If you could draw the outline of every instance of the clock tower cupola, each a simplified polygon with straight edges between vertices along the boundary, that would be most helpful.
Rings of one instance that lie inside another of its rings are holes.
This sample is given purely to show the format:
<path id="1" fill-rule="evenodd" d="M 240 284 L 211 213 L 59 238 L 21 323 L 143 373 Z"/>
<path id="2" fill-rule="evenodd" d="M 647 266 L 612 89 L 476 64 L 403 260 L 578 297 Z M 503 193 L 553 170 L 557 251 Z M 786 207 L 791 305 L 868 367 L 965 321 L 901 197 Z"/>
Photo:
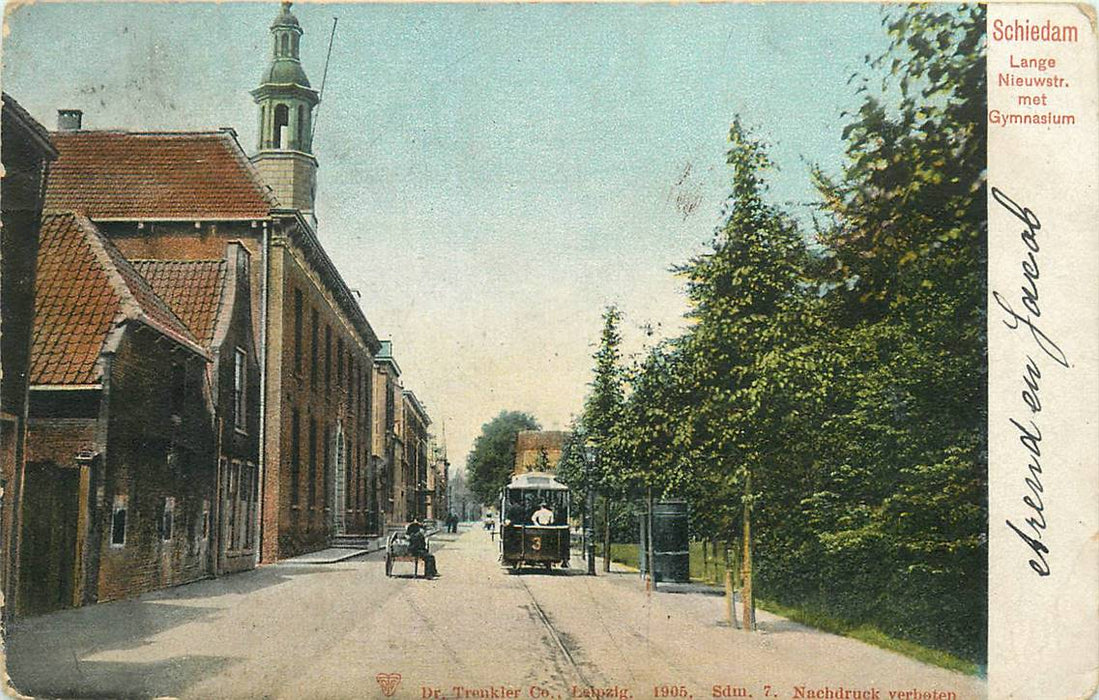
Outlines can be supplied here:
<path id="1" fill-rule="evenodd" d="M 314 208 L 317 162 L 312 152 L 312 131 L 313 113 L 320 100 L 319 94 L 311 86 L 300 61 L 299 46 L 303 32 L 297 19 L 290 10 L 291 2 L 283 1 L 279 14 L 271 25 L 272 57 L 259 86 L 250 93 L 259 107 L 259 133 L 258 150 L 251 160 L 283 207 L 298 209 L 315 224 Z"/>

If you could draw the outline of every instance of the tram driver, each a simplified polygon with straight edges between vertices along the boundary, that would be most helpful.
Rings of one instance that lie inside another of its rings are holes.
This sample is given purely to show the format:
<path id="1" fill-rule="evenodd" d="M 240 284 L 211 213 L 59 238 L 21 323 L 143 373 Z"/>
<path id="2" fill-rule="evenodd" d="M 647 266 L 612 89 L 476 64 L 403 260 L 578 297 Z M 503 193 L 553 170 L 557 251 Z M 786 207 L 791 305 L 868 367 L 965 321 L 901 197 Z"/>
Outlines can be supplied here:
<path id="1" fill-rule="evenodd" d="M 542 502 L 539 508 L 532 516 L 532 522 L 536 525 L 546 526 L 554 524 L 554 512 L 548 508 L 546 503 Z"/>

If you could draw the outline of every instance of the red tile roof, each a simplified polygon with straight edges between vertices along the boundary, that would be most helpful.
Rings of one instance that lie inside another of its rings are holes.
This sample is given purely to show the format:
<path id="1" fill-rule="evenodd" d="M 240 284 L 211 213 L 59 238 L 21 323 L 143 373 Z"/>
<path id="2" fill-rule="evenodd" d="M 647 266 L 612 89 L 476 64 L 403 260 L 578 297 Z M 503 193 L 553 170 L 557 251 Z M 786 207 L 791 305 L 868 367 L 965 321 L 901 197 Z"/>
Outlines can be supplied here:
<path id="1" fill-rule="evenodd" d="M 45 208 L 52 211 L 81 211 L 94 220 L 105 219 L 166 220 L 256 219 L 266 217 L 276 201 L 250 164 L 231 132 L 141 133 L 78 130 L 53 132 L 50 136 L 60 155 L 50 170 Z"/>
<path id="2" fill-rule="evenodd" d="M 78 214 L 46 214 L 42 220 L 36 282 L 36 309 L 30 375 L 31 384 L 78 385 L 98 383 L 101 379 L 97 362 L 107 336 L 114 327 L 127 321 L 144 323 L 195 352 L 205 355 L 194 336 L 109 240 L 105 238 L 87 218 Z"/>
<path id="3" fill-rule="evenodd" d="M 132 260 L 133 266 L 147 281 L 160 298 L 164 300 L 185 324 L 204 347 L 209 348 L 212 342 L 222 302 L 227 266 L 225 260 L 205 260 L 191 261 L 169 260 Z"/>

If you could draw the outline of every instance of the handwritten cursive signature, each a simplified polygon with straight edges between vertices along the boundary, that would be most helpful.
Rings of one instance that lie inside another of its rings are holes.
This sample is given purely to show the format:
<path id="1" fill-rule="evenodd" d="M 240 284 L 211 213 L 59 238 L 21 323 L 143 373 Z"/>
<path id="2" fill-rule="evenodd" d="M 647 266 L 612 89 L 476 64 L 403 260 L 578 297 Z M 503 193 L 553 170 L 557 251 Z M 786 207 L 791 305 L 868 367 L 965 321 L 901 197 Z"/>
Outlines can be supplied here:
<path id="1" fill-rule="evenodd" d="M 1030 417 L 1024 421 L 1009 417 L 1027 454 L 1026 474 L 1024 481 L 1028 492 L 1021 499 L 1027 509 L 1022 528 L 1009 519 L 1006 524 L 1030 549 L 1029 567 L 1039 576 L 1049 576 L 1051 569 L 1046 556 L 1051 551 L 1042 536 L 1047 530 L 1046 505 L 1043 501 L 1041 433 L 1036 417 L 1042 410 L 1040 391 L 1042 374 L 1039 362 L 1028 352 L 1022 373 L 1023 387 L 1021 398 Z M 1018 204 L 1000 190 L 993 186 L 991 193 L 996 202 L 1024 224 L 1020 237 L 1026 251 L 1021 263 L 1023 280 L 1019 301 L 1024 313 L 1016 312 L 1010 302 L 996 290 L 992 292 L 993 298 L 1007 316 L 1002 321 L 1011 331 L 1026 329 L 1041 353 L 1036 353 L 1040 359 L 1043 355 L 1062 367 L 1069 368 L 1066 352 L 1038 325 L 1042 315 L 1039 290 L 1040 268 L 1038 260 L 1040 249 L 1038 237 L 1042 225 L 1036 214 L 1027 207 Z"/>

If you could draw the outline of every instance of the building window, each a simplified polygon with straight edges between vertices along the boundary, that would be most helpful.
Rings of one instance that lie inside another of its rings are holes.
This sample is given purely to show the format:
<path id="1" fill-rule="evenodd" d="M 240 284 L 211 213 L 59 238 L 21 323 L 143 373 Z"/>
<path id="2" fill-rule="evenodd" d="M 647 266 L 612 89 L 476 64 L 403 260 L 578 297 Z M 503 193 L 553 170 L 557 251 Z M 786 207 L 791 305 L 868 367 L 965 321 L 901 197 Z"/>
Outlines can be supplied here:
<path id="1" fill-rule="evenodd" d="M 128 496 L 124 495 L 115 495 L 113 503 L 113 508 L 111 526 L 111 541 L 110 543 L 112 547 L 124 547 L 126 541 L 127 509 Z"/>
<path id="2" fill-rule="evenodd" d="M 234 424 L 237 431 L 245 432 L 247 423 L 246 418 L 246 397 L 247 375 L 246 355 L 243 349 L 238 347 L 235 351 L 234 358 L 234 382 L 233 386 L 234 396 Z"/>
<path id="3" fill-rule="evenodd" d="M 172 534 L 174 521 L 174 511 L 175 501 L 174 497 L 165 497 L 163 505 L 160 523 L 160 532 L 162 541 L 168 541 L 172 538 Z"/>
<path id="4" fill-rule="evenodd" d="M 314 507 L 316 499 L 317 463 L 317 434 L 315 418 L 311 417 L 309 423 L 309 495 L 309 505 Z"/>
<path id="5" fill-rule="evenodd" d="M 332 461 L 331 463 L 332 453 L 331 447 L 332 441 L 332 427 L 326 424 L 324 429 L 323 458 L 322 466 L 323 470 L 322 474 L 326 490 L 330 487 L 330 476 L 332 472 Z M 328 496 L 325 496 L 325 502 Z"/>
<path id="6" fill-rule="evenodd" d="M 208 499 L 204 499 L 202 503 L 202 540 L 206 541 L 209 539 L 210 525 L 210 504 Z"/>
<path id="7" fill-rule="evenodd" d="M 300 478 L 300 416 L 298 408 L 292 409 L 291 428 L 291 464 L 290 475 L 291 479 L 290 490 L 290 499 L 291 505 L 297 506 L 299 502 Z"/>
<path id="8" fill-rule="evenodd" d="M 172 415 L 179 416 L 182 414 L 185 400 L 186 390 L 186 367 L 182 364 L 173 364 L 171 371 L 170 411 Z"/>
<path id="9" fill-rule="evenodd" d="M 233 461 L 230 466 L 229 477 L 229 483 L 226 506 L 228 518 L 228 538 L 227 549 L 237 549 L 239 540 L 238 533 L 239 490 L 241 486 L 240 480 L 241 474 L 240 463 Z"/>
<path id="10" fill-rule="evenodd" d="M 337 383 L 342 386 L 344 373 L 344 343 L 342 338 L 339 338 L 337 342 L 337 351 L 336 355 L 337 369 Z"/>
<path id="11" fill-rule="evenodd" d="M 287 143 L 286 134 L 289 124 L 289 109 L 287 105 L 283 104 L 279 104 L 275 106 L 274 115 L 274 133 L 275 139 L 274 148 L 284 148 Z"/>
<path id="12" fill-rule="evenodd" d="M 374 391 L 370 390 L 374 388 L 374 369 L 367 366 L 365 375 L 363 378 L 363 387 L 359 389 L 359 396 L 362 397 L 363 409 L 363 424 L 370 435 L 374 435 L 374 424 L 371 420 L 374 415 Z"/>
<path id="13" fill-rule="evenodd" d="M 311 314 L 311 356 L 310 379 L 311 385 L 315 391 L 317 389 L 318 369 L 318 353 L 319 321 L 317 309 L 312 309 Z"/>
<path id="14" fill-rule="evenodd" d="M 354 444 L 353 438 L 349 436 L 346 439 L 346 447 L 345 449 L 346 457 L 344 506 L 346 510 L 354 510 L 354 497 L 357 489 L 356 474 L 354 469 L 355 455 L 353 448 Z"/>
<path id="15" fill-rule="evenodd" d="M 296 289 L 294 292 L 294 324 L 293 328 L 294 336 L 294 369 L 296 374 L 300 375 L 302 369 L 303 319 L 303 301 L 302 292 Z"/>
<path id="16" fill-rule="evenodd" d="M 305 116 L 304 106 L 299 105 L 297 109 L 297 123 L 296 128 L 297 146 L 299 150 L 304 150 L 304 138 Z"/>
<path id="17" fill-rule="evenodd" d="M 254 547 L 254 542 L 256 511 L 256 503 L 257 499 L 256 494 L 258 478 L 255 465 L 249 462 L 246 466 L 248 478 L 247 479 L 248 488 L 245 492 L 245 538 L 244 547 L 250 549 Z"/>
<path id="18" fill-rule="evenodd" d="M 332 339 L 331 326 L 326 325 L 325 330 L 325 392 L 331 392 L 332 348 Z"/>

